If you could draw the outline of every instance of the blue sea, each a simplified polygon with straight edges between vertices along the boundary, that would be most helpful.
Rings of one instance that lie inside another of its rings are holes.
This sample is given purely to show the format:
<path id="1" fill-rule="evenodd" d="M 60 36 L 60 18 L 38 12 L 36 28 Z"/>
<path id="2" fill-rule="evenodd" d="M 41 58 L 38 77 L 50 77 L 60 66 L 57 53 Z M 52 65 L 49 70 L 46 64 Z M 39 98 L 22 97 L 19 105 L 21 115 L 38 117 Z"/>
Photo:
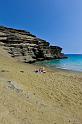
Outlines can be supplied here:
<path id="1" fill-rule="evenodd" d="M 38 62 L 36 63 L 44 66 L 51 67 L 54 69 L 57 68 L 69 70 L 75 71 L 79 71 L 82 72 L 82 54 L 67 54 L 65 55 L 69 58 L 65 59 L 58 59 L 50 60 L 46 61 L 48 60 L 44 61 Z"/>

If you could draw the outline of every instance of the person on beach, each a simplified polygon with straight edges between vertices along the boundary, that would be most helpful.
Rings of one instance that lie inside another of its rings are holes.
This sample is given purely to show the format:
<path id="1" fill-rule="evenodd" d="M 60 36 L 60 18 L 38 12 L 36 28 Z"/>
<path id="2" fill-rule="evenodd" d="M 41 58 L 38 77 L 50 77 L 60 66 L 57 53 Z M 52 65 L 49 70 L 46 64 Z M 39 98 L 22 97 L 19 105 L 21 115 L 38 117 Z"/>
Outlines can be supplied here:
<path id="1" fill-rule="evenodd" d="M 46 73 L 45 68 L 43 67 L 40 68 L 35 70 L 36 73 Z"/>

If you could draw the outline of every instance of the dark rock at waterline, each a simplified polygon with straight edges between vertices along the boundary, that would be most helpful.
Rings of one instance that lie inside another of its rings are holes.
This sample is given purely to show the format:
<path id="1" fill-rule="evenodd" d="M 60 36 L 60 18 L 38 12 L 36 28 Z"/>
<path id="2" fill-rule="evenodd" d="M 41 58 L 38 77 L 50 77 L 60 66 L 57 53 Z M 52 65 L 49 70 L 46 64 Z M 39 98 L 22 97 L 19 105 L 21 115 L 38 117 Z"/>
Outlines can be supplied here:
<path id="1" fill-rule="evenodd" d="M 62 52 L 61 54 L 62 48 L 58 46 L 50 46 L 50 43 L 45 40 L 38 38 L 34 35 L 27 31 L 15 29 L 5 27 L 1 26 L 0 27 L 0 45 L 3 46 L 3 44 L 10 55 L 11 53 L 11 56 L 16 58 L 21 61 L 27 63 L 33 63 L 37 61 L 40 61 L 54 59 L 58 59 L 67 58 Z"/>

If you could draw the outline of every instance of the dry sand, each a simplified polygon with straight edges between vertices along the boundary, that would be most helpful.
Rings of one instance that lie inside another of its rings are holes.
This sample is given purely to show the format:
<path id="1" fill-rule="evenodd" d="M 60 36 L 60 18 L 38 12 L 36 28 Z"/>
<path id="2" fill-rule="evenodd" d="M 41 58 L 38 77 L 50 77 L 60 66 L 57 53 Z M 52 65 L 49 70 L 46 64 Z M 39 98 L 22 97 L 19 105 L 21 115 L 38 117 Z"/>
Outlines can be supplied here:
<path id="1" fill-rule="evenodd" d="M 47 72 L 48 73 L 42 74 L 38 74 L 34 72 L 35 69 L 40 67 L 34 65 L 26 64 L 21 63 L 10 57 L 5 50 L 3 50 L 0 46 L 0 124 L 82 124 L 82 73 L 70 72 L 69 71 L 57 70 L 57 69 L 54 71 L 46 68 Z"/>

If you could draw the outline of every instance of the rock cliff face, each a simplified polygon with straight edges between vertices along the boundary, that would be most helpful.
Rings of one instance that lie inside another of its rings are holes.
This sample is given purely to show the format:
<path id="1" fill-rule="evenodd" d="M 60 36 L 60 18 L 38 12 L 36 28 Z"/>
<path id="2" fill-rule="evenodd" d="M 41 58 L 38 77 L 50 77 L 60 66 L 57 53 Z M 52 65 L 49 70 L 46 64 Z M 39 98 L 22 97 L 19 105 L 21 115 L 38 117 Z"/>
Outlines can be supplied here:
<path id="1" fill-rule="evenodd" d="M 29 32 L 23 30 L 19 30 L 5 27 L 1 26 L 0 27 L 0 45 L 4 45 L 8 51 L 9 55 L 10 53 L 12 57 L 14 57 L 23 62 L 30 63 L 37 61 L 45 60 L 54 59 L 58 59 L 65 58 L 64 54 L 61 53 L 62 49 L 61 47 L 55 46 L 50 46 L 49 42 L 46 41 L 39 38 L 38 38 L 34 35 Z"/>

